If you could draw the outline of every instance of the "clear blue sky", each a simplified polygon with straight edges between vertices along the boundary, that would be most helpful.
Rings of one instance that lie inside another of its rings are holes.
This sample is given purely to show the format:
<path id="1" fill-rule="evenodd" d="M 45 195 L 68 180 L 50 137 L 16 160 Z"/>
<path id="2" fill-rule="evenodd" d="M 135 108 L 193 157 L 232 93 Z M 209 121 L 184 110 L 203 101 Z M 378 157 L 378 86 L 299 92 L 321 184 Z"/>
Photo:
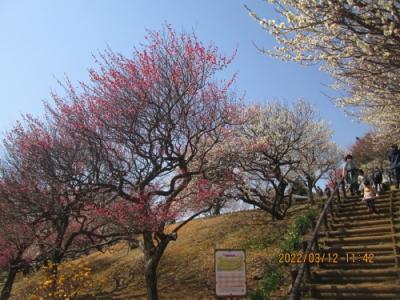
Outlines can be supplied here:
<path id="1" fill-rule="evenodd" d="M 55 78 L 62 79 L 66 73 L 73 82 L 87 79 L 87 69 L 94 64 L 92 54 L 109 46 L 115 51 L 129 56 L 133 47 L 143 41 L 145 29 L 160 29 L 165 22 L 170 23 L 176 30 L 195 31 L 203 42 L 213 41 L 223 52 L 230 53 L 237 46 L 238 52 L 235 62 L 230 68 L 231 72 L 238 72 L 237 91 L 246 91 L 246 99 L 252 102 L 261 102 L 273 99 L 291 101 L 303 97 L 316 105 L 323 118 L 332 123 L 335 134 L 335 141 L 345 147 L 354 142 L 356 136 L 360 136 L 367 131 L 368 127 L 350 120 L 323 95 L 322 91 L 329 92 L 325 85 L 331 81 L 326 74 L 319 72 L 317 68 L 306 68 L 294 63 L 285 63 L 258 53 L 252 43 L 267 47 L 274 46 L 273 38 L 261 30 L 260 26 L 250 18 L 243 6 L 244 3 L 267 17 L 275 13 L 263 0 L 115 0 L 42 0 L 38 1 L 26 0 L 0 0 L 0 132 L 8 131 L 23 112 L 41 116 L 43 110 L 42 101 L 49 98 L 49 90 L 58 88 Z"/>

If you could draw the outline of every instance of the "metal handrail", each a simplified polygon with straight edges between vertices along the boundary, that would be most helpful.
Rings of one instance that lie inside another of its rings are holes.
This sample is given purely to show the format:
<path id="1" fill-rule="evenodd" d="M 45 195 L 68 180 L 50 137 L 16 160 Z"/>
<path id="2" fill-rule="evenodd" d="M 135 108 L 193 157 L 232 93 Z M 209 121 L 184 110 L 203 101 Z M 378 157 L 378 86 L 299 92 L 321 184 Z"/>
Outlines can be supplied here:
<path id="1" fill-rule="evenodd" d="M 331 204 L 332 200 L 335 196 L 339 190 L 339 188 L 343 181 L 343 179 L 335 183 L 336 185 L 330 197 L 326 201 L 315 226 L 313 230 L 312 237 L 308 242 L 308 244 L 303 257 L 307 257 L 311 251 L 317 239 L 319 228 L 323 220 L 326 216 L 328 209 Z M 299 291 L 302 279 L 306 268 L 307 263 L 306 260 L 300 265 L 296 278 L 292 287 L 292 291 L 289 300 L 299 300 Z"/>
<path id="2" fill-rule="evenodd" d="M 393 250 L 395 258 L 395 263 L 397 268 L 399 268 L 400 264 L 399 259 L 399 251 L 397 250 L 396 231 L 394 214 L 393 195 L 393 191 L 391 191 L 390 194 L 390 216 L 391 228 L 392 236 Z M 400 279 L 400 274 L 398 274 L 399 276 Z"/>

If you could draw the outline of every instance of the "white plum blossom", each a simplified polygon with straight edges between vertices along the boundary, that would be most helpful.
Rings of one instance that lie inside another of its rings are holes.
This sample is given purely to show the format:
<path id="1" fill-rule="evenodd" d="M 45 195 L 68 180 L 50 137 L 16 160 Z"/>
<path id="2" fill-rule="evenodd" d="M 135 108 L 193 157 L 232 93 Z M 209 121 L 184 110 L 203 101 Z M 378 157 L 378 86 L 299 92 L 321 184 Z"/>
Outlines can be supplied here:
<path id="1" fill-rule="evenodd" d="M 233 166 L 233 171 L 234 188 L 230 191 L 232 197 L 257 206 L 278 218 L 282 218 L 290 205 L 289 199 L 284 197 L 286 184 L 293 181 L 306 172 L 319 176 L 326 172 L 325 169 L 332 164 L 328 157 L 332 158 L 332 154 L 337 147 L 330 140 L 331 132 L 327 125 L 318 118 L 313 107 L 303 99 L 291 105 L 278 102 L 272 102 L 259 106 L 252 106 L 247 108 L 247 117 L 245 122 L 237 128 L 233 139 L 226 145 L 224 156 L 229 157 Z"/>
<path id="2" fill-rule="evenodd" d="M 309 0 L 305 1 L 293 0 L 276 0 L 271 2 L 283 23 L 268 22 L 262 27 L 274 37 L 278 45 L 270 50 L 264 50 L 266 54 L 286 61 L 296 61 L 306 65 L 320 63 L 321 69 L 331 74 L 336 81 L 334 86 L 345 92 L 345 96 L 337 99 L 337 105 L 342 108 L 350 115 L 370 124 L 383 135 L 389 133 L 400 138 L 400 82 L 400 5 L 398 0 Z M 253 19 L 260 20 L 260 16 L 249 8 Z"/>

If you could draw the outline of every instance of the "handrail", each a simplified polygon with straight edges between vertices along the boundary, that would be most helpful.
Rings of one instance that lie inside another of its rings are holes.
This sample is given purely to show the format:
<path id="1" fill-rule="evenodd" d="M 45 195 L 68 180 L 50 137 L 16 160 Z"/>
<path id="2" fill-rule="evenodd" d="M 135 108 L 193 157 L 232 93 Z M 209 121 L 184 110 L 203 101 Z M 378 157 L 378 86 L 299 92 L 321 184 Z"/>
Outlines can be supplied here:
<path id="1" fill-rule="evenodd" d="M 311 251 L 317 238 L 319 229 L 323 220 L 325 217 L 332 200 L 335 196 L 338 191 L 343 179 L 336 182 L 336 185 L 330 197 L 326 201 L 315 226 L 313 231 L 311 240 L 308 241 L 308 244 L 304 254 L 306 258 Z M 300 266 L 293 285 L 291 294 L 289 300 L 299 300 L 299 290 L 300 286 L 305 270 L 307 264 L 306 259 Z"/>
<path id="2" fill-rule="evenodd" d="M 394 214 L 393 195 L 393 191 L 391 191 L 390 194 L 390 215 L 392 238 L 393 248 L 395 259 L 395 263 L 397 268 L 399 268 L 400 264 L 399 263 L 399 254 L 397 249 L 396 232 L 395 221 Z M 399 273 L 399 277 L 400 279 L 400 275 Z"/>

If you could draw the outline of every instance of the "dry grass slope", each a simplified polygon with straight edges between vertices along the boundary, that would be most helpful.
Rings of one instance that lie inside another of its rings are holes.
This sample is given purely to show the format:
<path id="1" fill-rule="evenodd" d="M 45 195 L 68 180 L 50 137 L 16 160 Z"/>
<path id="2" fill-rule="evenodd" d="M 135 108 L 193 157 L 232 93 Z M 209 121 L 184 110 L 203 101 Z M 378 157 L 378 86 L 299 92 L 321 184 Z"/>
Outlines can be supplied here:
<path id="1" fill-rule="evenodd" d="M 269 262 L 276 251 L 284 233 L 293 219 L 306 207 L 296 206 L 296 212 L 289 213 L 288 219 L 272 221 L 269 215 L 259 210 L 240 212 L 214 217 L 195 220 L 183 227 L 179 233 L 177 241 L 170 244 L 159 266 L 159 283 L 160 299 L 176 300 L 187 300 L 214 299 L 214 288 L 215 284 L 213 260 L 214 248 L 245 248 L 247 255 L 247 282 L 250 289 L 256 288 L 257 282 L 263 272 L 264 265 Z M 125 244 L 120 244 L 111 248 L 104 253 L 97 252 L 83 258 L 93 269 L 95 280 L 104 280 L 108 283 L 104 285 L 103 290 L 106 294 L 98 298 L 103 299 L 127 300 L 132 299 L 145 299 L 145 289 L 144 278 L 142 274 L 143 264 L 143 256 L 139 249 L 129 250 Z M 19 277 L 14 287 L 13 300 L 21 300 L 27 297 L 22 295 L 35 285 L 40 275 L 36 273 L 24 278 Z M 110 295 L 106 293 L 115 287 L 118 280 L 120 287 Z"/>

